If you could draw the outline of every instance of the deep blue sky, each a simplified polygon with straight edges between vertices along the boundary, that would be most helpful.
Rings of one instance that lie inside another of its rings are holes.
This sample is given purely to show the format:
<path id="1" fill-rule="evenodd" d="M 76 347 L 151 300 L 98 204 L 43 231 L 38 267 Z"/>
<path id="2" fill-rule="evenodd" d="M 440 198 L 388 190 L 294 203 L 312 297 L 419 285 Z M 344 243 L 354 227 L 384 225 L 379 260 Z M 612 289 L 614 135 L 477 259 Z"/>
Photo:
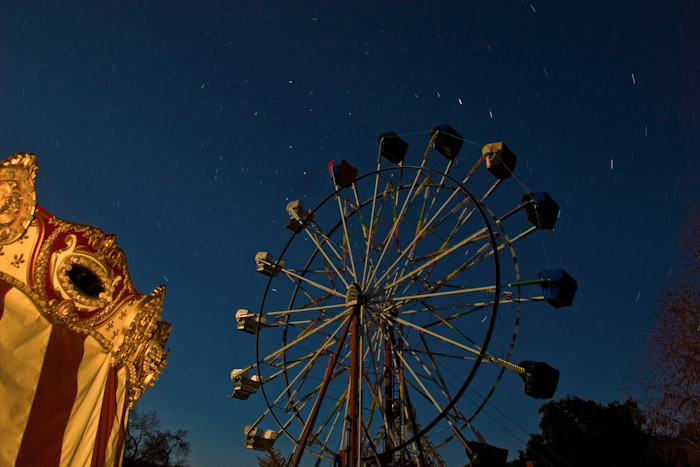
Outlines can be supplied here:
<path id="1" fill-rule="evenodd" d="M 289 238 L 284 207 L 288 199 L 302 198 L 309 207 L 331 193 L 325 165 L 333 158 L 351 159 L 361 172 L 371 171 L 378 133 L 393 130 L 400 134 L 429 131 L 434 125 L 449 122 L 469 141 L 506 141 L 518 156 L 518 177 L 532 189 L 549 191 L 562 207 L 560 223 L 539 253 L 577 278 L 580 291 L 572 308 L 536 307 L 522 318 L 515 359 L 544 360 L 563 371 L 556 398 L 572 394 L 605 402 L 638 394 L 645 340 L 656 301 L 684 261 L 676 244 L 688 215 L 699 206 L 700 10 L 695 1 L 506 1 L 350 2 L 341 7 L 330 2 L 4 2 L 0 7 L 0 147 L 4 158 L 16 152 L 34 152 L 39 159 L 38 202 L 55 215 L 115 233 L 127 255 L 134 284 L 144 293 L 164 282 L 168 287 L 163 318 L 173 323 L 170 362 L 157 385 L 145 394 L 138 406 L 156 410 L 165 426 L 189 430 L 192 465 L 254 465 L 257 452 L 245 450 L 241 429 L 264 409 L 257 396 L 245 402 L 225 398 L 232 390 L 228 372 L 251 362 L 253 341 L 235 331 L 236 308 L 258 308 L 266 279 L 254 272 L 253 256 L 259 249 L 278 253 Z M 530 431 L 537 431 L 539 401 L 525 399 L 516 376 L 502 384 L 488 412 L 524 441 L 528 437 L 499 410 Z M 489 440 L 516 453 L 524 444 L 485 416 L 480 426 Z M 418 157 L 421 142 L 410 150 Z"/>

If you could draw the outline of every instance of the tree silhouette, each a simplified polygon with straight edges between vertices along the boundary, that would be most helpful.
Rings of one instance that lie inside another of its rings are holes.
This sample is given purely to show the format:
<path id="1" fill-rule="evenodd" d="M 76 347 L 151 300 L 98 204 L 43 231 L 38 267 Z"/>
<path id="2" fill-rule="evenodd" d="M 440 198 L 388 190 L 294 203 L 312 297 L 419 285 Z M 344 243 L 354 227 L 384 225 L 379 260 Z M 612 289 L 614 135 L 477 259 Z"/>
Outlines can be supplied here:
<path id="1" fill-rule="evenodd" d="M 268 452 L 268 454 L 262 457 L 257 457 L 259 467 L 285 467 L 288 465 L 286 459 L 282 455 L 280 451 L 276 449 L 273 449 Z"/>
<path id="2" fill-rule="evenodd" d="M 181 429 L 174 432 L 168 430 L 160 432 L 160 421 L 154 411 L 142 413 L 135 408 L 130 413 L 125 438 L 124 458 L 123 467 L 187 467 L 186 458 L 190 450 L 190 444 L 187 438 L 187 432 Z"/>
<path id="3" fill-rule="evenodd" d="M 682 248 L 690 254 L 690 263 L 684 268 L 674 287 L 663 295 L 654 315 L 656 322 L 648 342 L 647 372 L 644 382 L 646 391 L 644 399 L 650 429 L 657 437 L 662 452 L 678 454 L 679 450 L 686 453 L 688 462 L 694 465 L 700 465 L 700 284 L 700 214 L 696 213 L 691 218 L 687 234 L 680 242 Z"/>
<path id="4" fill-rule="evenodd" d="M 659 465 L 649 460 L 649 435 L 643 431 L 644 418 L 634 401 L 629 400 L 623 403 L 613 402 L 605 406 L 590 400 L 584 400 L 574 396 L 547 402 L 538 409 L 542 416 L 540 423 L 541 434 L 532 434 L 524 452 L 520 451 L 519 458 L 508 464 L 513 467 L 526 467 L 526 461 L 534 461 L 536 466 L 571 467 L 596 466 L 600 467 L 615 466 L 643 466 Z"/>

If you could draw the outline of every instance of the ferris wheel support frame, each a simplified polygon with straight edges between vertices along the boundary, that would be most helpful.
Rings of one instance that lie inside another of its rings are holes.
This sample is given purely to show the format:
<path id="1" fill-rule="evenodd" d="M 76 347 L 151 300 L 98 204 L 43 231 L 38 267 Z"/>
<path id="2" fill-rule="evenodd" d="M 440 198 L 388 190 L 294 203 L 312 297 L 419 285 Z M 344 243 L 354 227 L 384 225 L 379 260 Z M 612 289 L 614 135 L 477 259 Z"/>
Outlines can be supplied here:
<path id="1" fill-rule="evenodd" d="M 294 467 L 298 467 L 305 449 L 308 439 L 315 424 L 319 409 L 331 379 L 332 370 L 336 365 L 346 339 L 350 333 L 351 344 L 351 358 L 349 374 L 347 424 L 347 447 L 345 451 L 344 467 L 359 467 L 361 457 L 360 450 L 360 433 L 358 429 L 358 423 L 362 423 L 358 418 L 359 407 L 358 394 L 358 388 L 361 373 L 359 369 L 360 363 L 359 355 L 360 327 L 360 315 L 363 305 L 358 302 L 353 304 L 349 319 L 340 338 L 336 349 L 327 366 L 324 381 L 311 412 L 304 426 L 303 432 L 296 450 L 292 465 Z"/>

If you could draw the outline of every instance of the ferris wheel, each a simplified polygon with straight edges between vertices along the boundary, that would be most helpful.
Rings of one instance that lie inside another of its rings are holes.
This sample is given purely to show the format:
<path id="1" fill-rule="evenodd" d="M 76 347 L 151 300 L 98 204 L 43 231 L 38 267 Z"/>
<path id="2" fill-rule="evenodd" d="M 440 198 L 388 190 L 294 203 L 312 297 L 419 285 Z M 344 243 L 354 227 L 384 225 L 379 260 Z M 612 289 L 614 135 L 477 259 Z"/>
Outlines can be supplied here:
<path id="1" fill-rule="evenodd" d="M 378 136 L 379 152 L 372 172 L 362 175 L 345 159 L 327 165 L 334 190 L 314 208 L 308 209 L 299 199 L 286 204 L 292 236 L 276 259 L 267 251 L 255 255 L 257 271 L 269 277 L 259 311 L 237 310 L 238 329 L 255 335 L 255 356 L 246 367 L 233 370 L 231 376 L 235 386 L 232 397 L 244 400 L 259 390 L 267 408 L 244 431 L 247 448 L 269 450 L 279 438 L 286 438 L 293 451 L 292 465 L 299 466 L 302 456 L 313 457 L 313 465 L 356 466 L 445 465 L 441 452 L 457 444 L 472 465 L 505 463 L 506 451 L 489 445 L 474 425 L 474 420 L 507 372 L 520 375 L 526 395 L 538 398 L 552 398 L 560 373 L 542 361 L 510 362 L 523 303 L 543 301 L 555 307 L 570 306 L 578 284 L 565 270 L 546 268 L 534 277 L 521 278 L 515 247 L 536 231 L 554 229 L 560 206 L 545 192 L 527 192 L 519 199 L 498 199 L 499 188 L 512 180 L 517 158 L 503 142 L 486 144 L 468 171 L 459 166 L 457 157 L 465 140 L 448 124 L 433 128 L 421 160 L 407 161 L 408 144 L 394 132 Z M 517 233 L 510 237 L 505 228 Z"/>

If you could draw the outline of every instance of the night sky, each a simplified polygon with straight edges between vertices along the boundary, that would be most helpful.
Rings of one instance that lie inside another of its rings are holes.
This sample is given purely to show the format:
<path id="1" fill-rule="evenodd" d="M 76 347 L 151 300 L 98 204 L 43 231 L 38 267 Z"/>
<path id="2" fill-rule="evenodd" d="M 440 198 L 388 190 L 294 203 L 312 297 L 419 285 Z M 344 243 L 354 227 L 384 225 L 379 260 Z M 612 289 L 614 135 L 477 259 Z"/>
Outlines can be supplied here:
<path id="1" fill-rule="evenodd" d="M 644 371 L 644 346 L 656 302 L 681 271 L 684 258 L 676 243 L 691 212 L 699 207 L 700 143 L 700 8 L 696 1 L 552 1 L 352 2 L 203 2 L 56 2 L 4 1 L 0 6 L 0 144 L 3 159 L 17 152 L 34 152 L 38 157 L 37 202 L 56 216 L 113 232 L 127 255 L 133 282 L 143 294 L 164 283 L 168 288 L 163 318 L 172 323 L 169 363 L 159 381 L 137 404 L 141 410 L 156 410 L 164 427 L 188 430 L 192 465 L 254 465 L 258 451 L 245 450 L 242 429 L 264 410 L 264 401 L 255 395 L 247 401 L 231 400 L 230 370 L 253 363 L 254 339 L 236 330 L 235 313 L 238 308 L 258 310 L 267 279 L 255 272 L 254 254 L 262 249 L 277 256 L 288 240 L 286 202 L 299 198 L 310 208 L 333 191 L 326 167 L 329 159 L 346 159 L 365 173 L 374 169 L 377 135 L 390 130 L 409 137 L 409 157 L 419 159 L 433 126 L 449 122 L 465 139 L 481 144 L 504 140 L 519 158 L 515 174 L 529 188 L 548 191 L 563 209 L 556 229 L 532 244 L 523 268 L 537 272 L 545 264 L 565 269 L 578 280 L 579 291 L 573 306 L 556 310 L 543 304 L 524 309 L 513 360 L 543 360 L 562 371 L 556 398 L 573 394 L 605 403 L 640 394 L 639 381 Z M 519 377 L 507 374 L 476 425 L 491 443 L 509 449 L 512 457 L 537 428 L 539 401 L 523 396 Z M 477 146 L 464 144 L 458 169 L 466 171 L 481 153 Z"/>

